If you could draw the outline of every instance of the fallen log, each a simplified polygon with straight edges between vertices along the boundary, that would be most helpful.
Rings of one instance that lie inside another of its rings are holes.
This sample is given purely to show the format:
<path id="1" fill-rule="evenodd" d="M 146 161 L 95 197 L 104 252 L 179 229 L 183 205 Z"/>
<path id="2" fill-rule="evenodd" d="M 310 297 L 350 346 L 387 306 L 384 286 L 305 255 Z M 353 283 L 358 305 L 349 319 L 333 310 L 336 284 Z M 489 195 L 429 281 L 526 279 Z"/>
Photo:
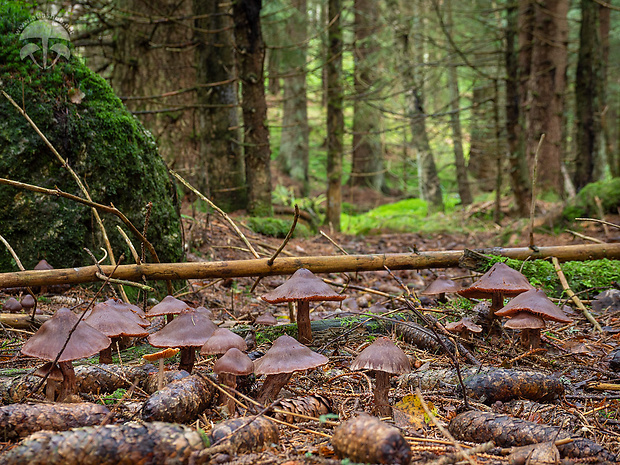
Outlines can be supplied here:
<path id="1" fill-rule="evenodd" d="M 387 267 L 394 270 L 457 267 L 465 251 L 462 250 L 392 254 L 292 257 L 277 258 L 270 267 L 268 258 L 228 261 L 180 263 L 159 263 L 136 265 L 121 265 L 116 268 L 110 265 L 48 270 L 30 270 L 0 274 L 0 289 L 13 287 L 61 284 L 74 284 L 100 281 L 97 275 L 99 268 L 108 276 L 118 279 L 138 281 L 144 277 L 148 280 L 174 280 L 220 278 L 251 277 L 292 274 L 300 268 L 306 268 L 315 273 L 354 272 L 383 270 Z M 535 251 L 527 247 L 476 249 L 480 253 L 492 254 L 520 260 L 546 258 L 554 256 L 560 261 L 580 261 L 606 258 L 611 259 L 620 259 L 620 243 L 540 247 Z"/>
<path id="2" fill-rule="evenodd" d="M 34 322 L 32 320 L 31 315 L 27 314 L 22 314 L 0 313 L 0 325 L 7 327 L 18 329 L 28 329 L 32 327 L 38 327 L 50 318 L 51 318 L 51 315 L 35 315 Z"/>

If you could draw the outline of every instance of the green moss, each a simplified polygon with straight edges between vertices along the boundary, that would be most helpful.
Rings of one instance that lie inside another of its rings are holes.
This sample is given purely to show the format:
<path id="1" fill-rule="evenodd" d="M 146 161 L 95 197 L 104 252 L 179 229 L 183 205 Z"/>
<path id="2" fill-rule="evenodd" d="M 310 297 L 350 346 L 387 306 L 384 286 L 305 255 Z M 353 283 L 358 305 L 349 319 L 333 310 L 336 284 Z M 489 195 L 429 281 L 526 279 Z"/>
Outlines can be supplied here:
<path id="1" fill-rule="evenodd" d="M 111 202 L 128 217 L 138 229 L 142 229 L 147 203 L 154 202 L 147 236 L 157 251 L 161 261 L 178 261 L 182 255 L 180 223 L 174 188 L 152 137 L 124 107 L 105 80 L 87 68 L 74 52 L 68 61 L 62 57 L 53 68 L 38 69 L 30 59 L 20 60 L 19 26 L 28 23 L 30 16 L 26 8 L 12 2 L 0 5 L 0 85 L 27 113 L 82 180 L 94 201 L 108 206 Z M 40 258 L 45 258 L 55 267 L 73 267 L 92 263 L 82 248 L 87 247 L 100 256 L 99 248 L 103 245 L 100 231 L 95 223 L 89 208 L 71 201 L 0 185 L 0 223 L 3 227 L 3 234 L 16 251 L 27 268 L 34 266 Z M 83 197 L 75 182 L 30 125 L 4 97 L 0 97 L 0 172 L 3 177 L 48 188 L 56 186 L 69 193 Z M 130 251 L 115 226 L 126 228 L 114 215 L 100 213 L 117 257 L 124 253 L 130 263 Z M 0 271 L 14 270 L 9 254 L 0 247 Z M 72 102 L 69 95 L 78 88 L 84 95 L 79 103 Z"/>
<path id="2" fill-rule="evenodd" d="M 576 217 L 598 216 L 598 212 L 595 200 L 595 196 L 600 199 L 604 212 L 617 213 L 617 208 L 620 203 L 620 178 L 612 178 L 612 179 L 600 181 L 588 184 L 579 192 L 575 198 L 570 201 L 563 211 L 563 215 L 566 220 L 571 221 Z"/>
<path id="3" fill-rule="evenodd" d="M 287 234 L 291 226 L 291 222 L 278 218 L 251 217 L 247 219 L 246 223 L 249 228 L 256 233 L 274 237 L 284 238 Z M 298 222 L 295 229 L 293 237 L 308 237 L 311 235 L 307 226 L 299 222 Z"/>

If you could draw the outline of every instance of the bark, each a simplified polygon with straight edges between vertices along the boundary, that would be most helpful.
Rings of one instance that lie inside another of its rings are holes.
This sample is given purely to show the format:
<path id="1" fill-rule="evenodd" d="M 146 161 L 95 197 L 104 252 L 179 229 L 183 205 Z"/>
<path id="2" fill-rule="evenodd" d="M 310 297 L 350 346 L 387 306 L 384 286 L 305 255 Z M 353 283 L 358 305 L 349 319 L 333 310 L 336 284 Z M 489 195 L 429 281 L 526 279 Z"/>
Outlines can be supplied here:
<path id="1" fill-rule="evenodd" d="M 264 87 L 264 64 L 265 46 L 261 32 L 260 13 L 262 6 L 262 0 L 234 0 L 233 7 L 234 30 L 238 61 L 238 73 L 242 88 L 242 104 L 244 135 L 243 142 L 245 153 L 245 169 L 248 192 L 248 214 L 256 216 L 271 216 L 273 212 L 271 196 L 270 150 L 268 129 L 266 124 L 267 118 L 267 110 Z"/>
<path id="2" fill-rule="evenodd" d="M 376 370 L 374 371 L 375 379 L 374 400 L 375 404 L 375 411 L 378 417 L 390 417 L 392 414 L 392 410 L 389 402 L 390 374 L 386 372 Z"/>
<path id="3" fill-rule="evenodd" d="M 204 16 L 195 20 L 194 38 L 196 43 L 195 57 L 196 83 L 199 87 L 196 94 L 199 148 L 198 164 L 201 168 L 195 175 L 196 187 L 222 209 L 229 211 L 245 208 L 247 199 L 243 154 L 240 146 L 239 119 L 237 84 L 234 80 L 236 72 L 234 47 L 233 26 L 228 7 L 219 2 L 193 0 L 193 14 Z"/>
<path id="4" fill-rule="evenodd" d="M 32 320 L 30 315 L 26 314 L 22 314 L 0 313 L 0 325 L 12 328 L 21 329 L 28 329 L 32 327 L 39 327 L 52 316 L 49 315 L 35 315 L 34 322 Z"/>
<path id="5" fill-rule="evenodd" d="M 373 103 L 380 99 L 379 64 L 378 56 L 380 52 L 377 34 L 380 26 L 380 17 L 381 5 L 371 0 L 355 0 L 354 30 L 355 34 L 354 55 L 354 84 L 355 92 L 353 126 L 353 152 L 350 185 L 368 187 L 380 191 L 384 182 L 383 157 L 382 146 L 380 136 L 382 113 Z"/>
<path id="6" fill-rule="evenodd" d="M 495 136 L 491 117 L 493 101 L 493 83 L 485 79 L 481 78 L 475 80 L 472 96 L 472 106 L 471 139 L 469 157 L 468 170 L 476 181 L 476 187 L 484 192 L 492 192 L 495 188 L 495 181 L 497 174 L 496 152 L 494 146 Z"/>
<path id="7" fill-rule="evenodd" d="M 448 68 L 449 74 L 449 84 L 450 98 L 452 110 L 450 113 L 450 123 L 452 130 L 454 155 L 456 171 L 456 178 L 460 200 L 462 205 L 467 205 L 471 204 L 473 200 L 467 175 L 463 150 L 463 139 L 460 118 L 460 97 L 458 77 L 457 65 L 453 65 Z M 446 33 L 451 35 L 452 29 L 452 0 L 447 0 L 445 4 L 446 18 Z"/>
<path id="8" fill-rule="evenodd" d="M 267 405 L 275 399 L 280 391 L 288 382 L 292 376 L 292 372 L 290 373 L 267 375 L 264 381 L 258 396 L 257 401 L 263 405 Z"/>
<path id="9" fill-rule="evenodd" d="M 114 266 L 100 265 L 104 274 L 117 278 L 141 281 L 143 275 L 147 280 L 182 279 L 195 279 L 268 276 L 292 274 L 301 267 L 306 268 L 315 273 L 324 273 L 370 271 L 384 270 L 386 266 L 393 270 L 455 267 L 459 266 L 464 255 L 464 250 L 416 252 L 409 253 L 332 256 L 294 257 L 277 258 L 271 267 L 267 263 L 269 259 L 236 260 L 232 261 L 127 265 Z M 555 255 L 560 261 L 591 260 L 606 258 L 611 260 L 620 258 L 620 244 L 616 243 L 539 247 L 537 252 L 528 247 L 475 249 L 479 252 L 522 260 L 547 258 Z M 0 274 L 0 288 L 9 287 L 48 284 L 98 282 L 98 266 L 89 266 L 80 268 L 60 269 L 45 271 L 28 271 L 4 273 Z"/>
<path id="10" fill-rule="evenodd" d="M 311 326 L 309 305 L 310 301 L 297 300 L 297 314 L 298 336 L 298 341 L 302 344 L 308 345 L 312 343 L 313 339 Z"/>
<path id="11" fill-rule="evenodd" d="M 309 187 L 308 165 L 309 161 L 309 131 L 307 109 L 306 63 L 307 51 L 306 41 L 307 29 L 307 20 L 306 16 L 307 0 L 292 0 L 292 16 L 287 20 L 285 36 L 289 42 L 288 48 L 282 52 L 283 70 L 284 76 L 283 80 L 284 96 L 281 140 L 278 161 L 279 168 L 285 173 L 289 175 L 301 185 L 301 196 L 307 196 Z"/>
<path id="12" fill-rule="evenodd" d="M 344 125 L 343 104 L 342 73 L 342 31 L 341 24 L 342 0 L 328 0 L 328 20 L 329 24 L 328 33 L 327 74 L 327 199 L 325 223 L 331 226 L 334 230 L 339 231 L 342 199 L 342 170 Z"/>
<path id="13" fill-rule="evenodd" d="M 510 183 L 515 201 L 518 215 L 526 218 L 530 212 L 531 192 L 528 168 L 524 150 L 523 127 L 523 114 L 520 104 L 520 92 L 524 90 L 519 81 L 519 73 L 525 72 L 519 66 L 518 57 L 515 41 L 517 40 L 518 12 L 516 5 L 510 4 L 506 9 L 506 27 L 505 31 L 506 43 L 505 59 L 506 73 L 506 126 Z"/>
<path id="14" fill-rule="evenodd" d="M 586 0 L 581 0 L 581 14 L 580 41 L 576 74 L 575 90 L 576 104 L 576 157 L 573 183 L 578 191 L 588 183 L 600 180 L 603 174 L 602 166 L 605 162 L 601 156 L 601 140 L 602 134 L 601 117 L 604 87 L 604 71 L 599 22 L 600 5 Z"/>

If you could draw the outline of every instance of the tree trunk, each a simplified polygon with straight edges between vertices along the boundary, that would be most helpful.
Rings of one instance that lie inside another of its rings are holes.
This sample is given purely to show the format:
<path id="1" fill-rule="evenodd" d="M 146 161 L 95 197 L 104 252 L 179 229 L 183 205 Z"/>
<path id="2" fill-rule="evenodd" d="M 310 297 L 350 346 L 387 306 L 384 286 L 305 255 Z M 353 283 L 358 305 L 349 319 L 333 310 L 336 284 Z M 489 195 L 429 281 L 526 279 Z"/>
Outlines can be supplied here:
<path id="1" fill-rule="evenodd" d="M 528 168 L 524 150 L 522 121 L 524 116 L 520 109 L 520 89 L 523 90 L 519 83 L 519 74 L 524 71 L 519 68 L 515 40 L 517 36 L 518 11 L 516 5 L 512 4 L 506 8 L 506 27 L 505 31 L 506 43 L 505 59 L 506 73 L 506 127 L 508 150 L 509 171 L 510 181 L 516 205 L 518 216 L 527 217 L 530 211 L 531 192 Z"/>
<path id="2" fill-rule="evenodd" d="M 355 94 L 353 124 L 353 146 L 352 169 L 350 181 L 350 186 L 358 186 L 369 187 L 377 191 L 381 189 L 384 181 L 383 156 L 380 134 L 382 113 L 373 103 L 379 99 L 379 83 L 377 78 L 379 62 L 378 57 L 380 50 L 377 34 L 379 27 L 380 5 L 370 0 L 355 0 L 355 7 L 354 27 L 355 33 L 354 62 L 355 66 L 354 79 Z"/>
<path id="3" fill-rule="evenodd" d="M 293 0 L 292 5 L 292 15 L 286 22 L 286 36 L 290 42 L 287 48 L 282 53 L 283 71 L 284 75 L 283 82 L 284 94 L 282 128 L 278 165 L 283 172 L 289 175 L 296 181 L 301 184 L 301 196 L 307 196 L 309 187 L 308 167 L 309 159 L 309 130 L 307 112 L 306 62 L 307 50 L 306 42 L 307 22 L 306 14 L 307 6 L 307 0 Z"/>
<path id="4" fill-rule="evenodd" d="M 245 153 L 245 168 L 248 191 L 248 214 L 256 216 L 271 216 L 273 212 L 271 194 L 270 152 L 268 127 L 266 126 L 267 114 L 264 86 L 264 63 L 265 47 L 262 36 L 260 20 L 262 0 L 235 0 L 233 4 L 233 14 L 235 38 L 239 68 L 238 73 L 242 88 L 242 103 L 244 134 L 243 142 Z"/>
<path id="5" fill-rule="evenodd" d="M 327 68 L 327 173 L 328 183 L 326 217 L 325 222 L 336 230 L 340 231 L 340 220 L 342 197 L 342 168 L 344 124 L 342 78 L 342 33 L 341 22 L 342 4 L 341 0 L 329 0 L 328 9 L 328 45 Z"/>
<path id="6" fill-rule="evenodd" d="M 450 98 L 452 110 L 450 113 L 450 121 L 452 129 L 453 139 L 453 143 L 456 171 L 456 178 L 458 186 L 459 195 L 462 205 L 469 205 L 473 201 L 466 170 L 463 149 L 463 141 L 460 118 L 460 94 L 459 89 L 457 65 L 451 65 L 448 70 L 449 72 L 449 82 Z M 446 16 L 446 34 L 452 34 L 452 17 L 451 0 L 446 0 L 445 6 Z"/>
<path id="7" fill-rule="evenodd" d="M 228 8 L 221 6 L 221 2 L 209 2 L 193 0 L 194 15 L 202 16 L 195 20 L 196 64 L 197 103 L 199 107 L 197 113 L 200 148 L 198 160 L 197 186 L 200 191 L 206 193 L 220 208 L 229 211 L 245 208 L 247 199 L 243 156 L 239 141 L 240 137 L 238 128 L 239 124 L 237 86 L 234 80 L 235 72 L 234 38 Z M 210 83 L 221 83 L 214 86 Z"/>
<path id="8" fill-rule="evenodd" d="M 482 78 L 476 78 L 473 84 L 472 101 L 472 120 L 470 124 L 470 134 L 471 140 L 470 145 L 468 169 L 475 181 L 475 185 L 481 192 L 492 192 L 495 188 L 495 182 L 497 175 L 496 154 L 494 144 L 495 134 L 491 116 L 493 112 L 493 83 L 489 80 Z"/>
<path id="9" fill-rule="evenodd" d="M 602 133 L 601 118 L 603 95 L 603 62 L 599 24 L 599 5 L 591 1 L 581 0 L 581 15 L 580 42 L 576 74 L 575 90 L 576 104 L 576 154 L 574 180 L 575 188 L 579 190 L 589 183 L 600 179 L 603 173 L 601 154 L 601 137 Z"/>

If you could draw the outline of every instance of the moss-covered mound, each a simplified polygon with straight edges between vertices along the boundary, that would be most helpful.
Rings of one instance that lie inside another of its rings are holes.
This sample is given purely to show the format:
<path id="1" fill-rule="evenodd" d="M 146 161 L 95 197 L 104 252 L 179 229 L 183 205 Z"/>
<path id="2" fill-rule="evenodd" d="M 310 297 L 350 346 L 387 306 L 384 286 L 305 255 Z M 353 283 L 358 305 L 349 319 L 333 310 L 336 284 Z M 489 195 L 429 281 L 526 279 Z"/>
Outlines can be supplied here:
<path id="1" fill-rule="evenodd" d="M 33 18 L 22 8 L 2 3 L 0 7 L 0 87 L 20 105 L 83 181 L 95 202 L 116 205 L 141 231 L 148 201 L 154 203 L 147 235 L 157 251 L 161 261 L 178 261 L 182 254 L 180 223 L 174 188 L 153 138 L 127 110 L 102 78 L 87 68 L 72 49 L 69 60 L 61 55 L 54 66 L 50 67 L 61 40 L 49 40 L 47 69 L 39 68 L 29 56 L 20 57 L 20 51 L 25 44 L 19 33 Z M 14 248 L 27 269 L 32 267 L 43 257 L 56 268 L 93 264 L 82 248 L 88 247 L 100 257 L 101 235 L 89 208 L 72 201 L 0 185 L 0 232 Z M 4 96 L 0 95 L 0 177 L 49 188 L 57 186 L 62 190 L 83 197 L 76 183 L 25 119 L 16 110 Z M 116 225 L 121 223 L 115 216 L 100 212 L 117 258 L 125 252 L 127 264 L 133 262 L 127 246 L 118 233 Z M 4 247 L 0 247 L 0 272 L 17 270 Z M 42 54 L 40 50 L 32 55 L 42 64 Z"/>
<path id="2" fill-rule="evenodd" d="M 575 198 L 570 201 L 563 212 L 564 219 L 571 220 L 578 217 L 598 217 L 598 211 L 596 205 L 595 197 L 599 197 L 603 209 L 605 213 L 617 213 L 617 209 L 620 204 L 620 178 L 612 178 L 610 179 L 591 183 L 587 185 L 579 192 Z"/>

